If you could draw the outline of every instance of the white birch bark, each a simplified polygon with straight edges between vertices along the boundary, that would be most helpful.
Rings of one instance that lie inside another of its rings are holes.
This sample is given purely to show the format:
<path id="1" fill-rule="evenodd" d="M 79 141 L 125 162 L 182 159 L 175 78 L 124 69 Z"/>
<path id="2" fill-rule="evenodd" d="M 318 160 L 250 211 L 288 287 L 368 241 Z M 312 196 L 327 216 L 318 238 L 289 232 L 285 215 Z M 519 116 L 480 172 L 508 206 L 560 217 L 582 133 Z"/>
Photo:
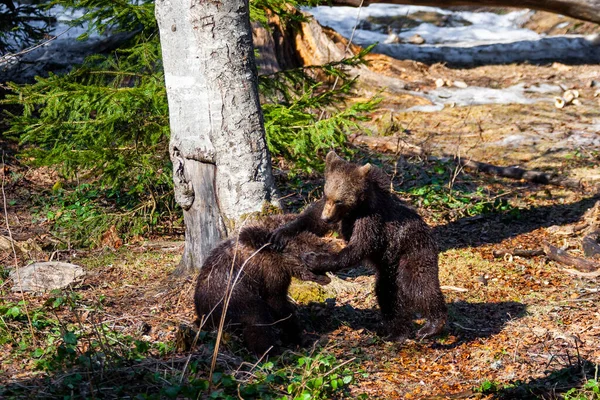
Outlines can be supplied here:
<path id="1" fill-rule="evenodd" d="M 156 0 L 156 15 L 159 26 L 169 107 L 171 132 L 170 152 L 173 165 L 176 201 L 183 207 L 186 230 L 186 245 L 180 269 L 200 268 L 205 257 L 218 241 L 229 234 L 242 216 L 262 209 L 266 203 L 273 203 L 275 192 L 257 89 L 257 80 L 247 0 Z"/>

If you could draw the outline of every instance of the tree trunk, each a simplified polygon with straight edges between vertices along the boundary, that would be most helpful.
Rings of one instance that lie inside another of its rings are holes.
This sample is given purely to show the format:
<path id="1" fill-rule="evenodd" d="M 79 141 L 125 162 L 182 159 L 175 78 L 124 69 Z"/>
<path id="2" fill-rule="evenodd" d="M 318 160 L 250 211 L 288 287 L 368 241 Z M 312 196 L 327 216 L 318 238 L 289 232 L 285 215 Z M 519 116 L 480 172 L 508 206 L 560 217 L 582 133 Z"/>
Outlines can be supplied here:
<path id="1" fill-rule="evenodd" d="M 600 23 L 600 0 L 523 0 L 519 1 L 509 0 L 364 0 L 363 6 L 376 3 L 387 3 L 413 5 L 441 7 L 468 6 L 501 7 L 527 8 L 551 12 L 591 22 Z M 357 7 L 361 4 L 361 0 L 333 0 L 333 5 L 344 5 Z"/>
<path id="2" fill-rule="evenodd" d="M 185 248 L 179 271 L 183 272 L 200 267 L 208 253 L 220 239 L 229 235 L 242 216 L 262 210 L 265 204 L 274 202 L 275 190 L 258 96 L 257 78 L 247 0 L 233 0 L 211 1 L 157 0 L 156 15 L 159 26 L 168 99 L 171 131 L 170 150 L 173 167 L 176 201 L 183 207 L 186 230 Z"/>

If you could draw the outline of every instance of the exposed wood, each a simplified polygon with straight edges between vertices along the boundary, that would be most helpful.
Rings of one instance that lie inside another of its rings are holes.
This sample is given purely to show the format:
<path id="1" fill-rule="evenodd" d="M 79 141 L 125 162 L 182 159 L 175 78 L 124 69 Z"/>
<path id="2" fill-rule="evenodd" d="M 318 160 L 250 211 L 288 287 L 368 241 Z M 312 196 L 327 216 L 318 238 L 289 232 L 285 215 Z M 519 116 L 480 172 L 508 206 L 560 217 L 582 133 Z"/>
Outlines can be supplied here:
<path id="1" fill-rule="evenodd" d="M 510 250 L 506 249 L 501 249 L 499 250 L 494 250 L 492 255 L 496 258 L 501 258 L 507 255 L 523 257 L 528 258 L 538 256 L 545 255 L 544 249 L 514 249 Z"/>
<path id="2" fill-rule="evenodd" d="M 547 257 L 552 260 L 562 264 L 570 266 L 575 267 L 578 272 L 589 273 L 598 271 L 600 268 L 600 264 L 592 261 L 570 255 L 563 250 L 556 247 L 552 245 L 547 242 L 543 242 L 542 246 Z"/>
<path id="3" fill-rule="evenodd" d="M 443 290 L 447 290 L 459 292 L 465 293 L 463 292 L 468 292 L 468 289 L 454 286 L 443 285 L 439 287 Z"/>
<path id="4" fill-rule="evenodd" d="M 488 7 L 504 7 L 527 8 L 546 11 L 600 24 L 600 0 L 523 0 L 519 1 L 511 0 L 363 0 L 333 0 L 333 4 L 338 5 L 344 5 L 357 7 L 361 5 L 366 6 L 370 4 L 383 3 L 414 5 L 441 7 L 469 6 Z"/>
<path id="5" fill-rule="evenodd" d="M 477 172 L 482 172 L 486 174 L 513 179 L 522 180 L 534 183 L 544 184 L 548 184 L 565 187 L 574 188 L 580 188 L 580 183 L 572 180 L 555 177 L 544 172 L 532 170 L 528 170 L 518 167 L 503 167 L 481 162 L 471 160 L 461 159 L 458 163 L 465 168 Z"/>

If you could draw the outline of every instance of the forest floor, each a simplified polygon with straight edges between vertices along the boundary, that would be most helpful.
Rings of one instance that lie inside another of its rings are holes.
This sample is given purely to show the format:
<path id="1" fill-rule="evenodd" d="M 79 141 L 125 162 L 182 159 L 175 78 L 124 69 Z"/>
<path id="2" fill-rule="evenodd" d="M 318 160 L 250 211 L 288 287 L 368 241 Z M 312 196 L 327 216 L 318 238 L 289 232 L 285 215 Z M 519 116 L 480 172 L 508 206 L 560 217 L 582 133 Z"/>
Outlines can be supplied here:
<path id="1" fill-rule="evenodd" d="M 546 84 L 579 91 L 580 104 L 556 109 L 553 95 L 528 104 L 447 105 L 441 111 L 429 113 L 403 110 L 427 103 L 420 97 L 383 91 L 381 107 L 366 125 L 377 136 L 392 137 L 423 149 L 419 155 L 404 154 L 375 146 L 357 145 L 356 161 L 376 163 L 394 177 L 394 186 L 400 196 L 417 208 L 434 229 L 440 245 L 440 276 L 449 310 L 447 326 L 441 336 L 421 342 L 410 340 L 402 344 L 388 343 L 375 333 L 381 321 L 373 291 L 374 273 L 363 266 L 336 275 L 329 287 L 310 286 L 317 296 L 307 296 L 301 288 L 307 283 L 294 283 L 293 293 L 307 338 L 318 344 L 294 351 L 318 361 L 320 353 L 334 356 L 337 361 L 326 371 L 297 363 L 293 373 L 308 378 L 321 374 L 353 376 L 344 391 L 323 392 L 322 397 L 405 398 L 557 398 L 597 377 L 600 360 L 600 278 L 574 276 L 546 257 L 493 256 L 496 250 L 539 249 L 545 241 L 581 257 L 581 235 L 573 229 L 600 197 L 600 135 L 600 65 L 509 65 L 456 69 L 371 55 L 371 70 L 409 82 L 412 90 L 435 90 L 437 79 L 499 90 L 521 83 L 531 87 Z M 56 179 L 52 170 L 24 168 L 8 151 L 2 172 L 9 228 L 21 251 L 17 262 L 22 265 L 34 260 L 61 259 L 83 266 L 88 273 L 80 284 L 65 292 L 37 296 L 12 292 L 6 271 L 0 278 L 0 396 L 55 398 L 66 396 L 97 398 L 122 398 L 132 393 L 160 393 L 161 397 L 186 397 L 171 376 L 206 378 L 215 337 L 208 335 L 192 350 L 183 350 L 178 341 L 180 325 L 193 323 L 193 277 L 171 277 L 182 253 L 180 234 L 122 244 L 107 234 L 103 249 L 56 251 L 58 244 L 40 210 L 32 206 L 35 198 L 50 191 Z M 481 174 L 458 168 L 454 157 L 501 165 L 540 170 L 580 182 L 579 188 L 545 185 Z M 247 384 L 263 376 L 277 376 L 274 366 L 255 366 L 236 339 L 226 335 L 216 369 Z M 288 179 L 280 172 L 278 182 L 289 207 L 295 210 L 320 195 L 320 177 Z M 87 361 L 91 364 L 114 365 L 100 378 L 90 378 L 90 369 L 69 369 L 66 362 L 93 348 L 103 348 Z M 213 391 L 201 396 L 226 396 L 229 383 L 222 377 Z M 9 251 L 0 253 L 0 264 L 7 268 L 16 262 Z M 80 339 L 74 344 L 65 339 L 65 331 L 77 330 Z M 238 390 L 239 398 L 268 396 L 248 392 Z M 298 393 L 288 386 L 270 396 Z M 29 326 L 44 332 L 27 338 Z M 3 212 L 0 235 L 8 236 Z M 367 97 L 377 91 L 363 87 L 361 95 Z M 594 386 L 588 384 L 587 397 L 593 398 Z M 285 367 L 286 356 L 277 362 Z"/>

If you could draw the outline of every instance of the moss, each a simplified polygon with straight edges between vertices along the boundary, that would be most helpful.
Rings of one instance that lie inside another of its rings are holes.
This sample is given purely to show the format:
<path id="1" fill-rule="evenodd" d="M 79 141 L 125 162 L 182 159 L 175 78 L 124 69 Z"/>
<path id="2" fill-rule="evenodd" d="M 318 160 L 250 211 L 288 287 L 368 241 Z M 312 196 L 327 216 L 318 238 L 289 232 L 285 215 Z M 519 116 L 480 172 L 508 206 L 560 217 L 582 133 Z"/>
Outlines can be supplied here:
<path id="1" fill-rule="evenodd" d="M 335 297 L 335 293 L 332 293 L 332 290 L 313 282 L 301 281 L 294 278 L 288 292 L 291 297 L 298 303 L 303 304 L 307 304 L 311 302 L 324 302 L 326 298 Z"/>

